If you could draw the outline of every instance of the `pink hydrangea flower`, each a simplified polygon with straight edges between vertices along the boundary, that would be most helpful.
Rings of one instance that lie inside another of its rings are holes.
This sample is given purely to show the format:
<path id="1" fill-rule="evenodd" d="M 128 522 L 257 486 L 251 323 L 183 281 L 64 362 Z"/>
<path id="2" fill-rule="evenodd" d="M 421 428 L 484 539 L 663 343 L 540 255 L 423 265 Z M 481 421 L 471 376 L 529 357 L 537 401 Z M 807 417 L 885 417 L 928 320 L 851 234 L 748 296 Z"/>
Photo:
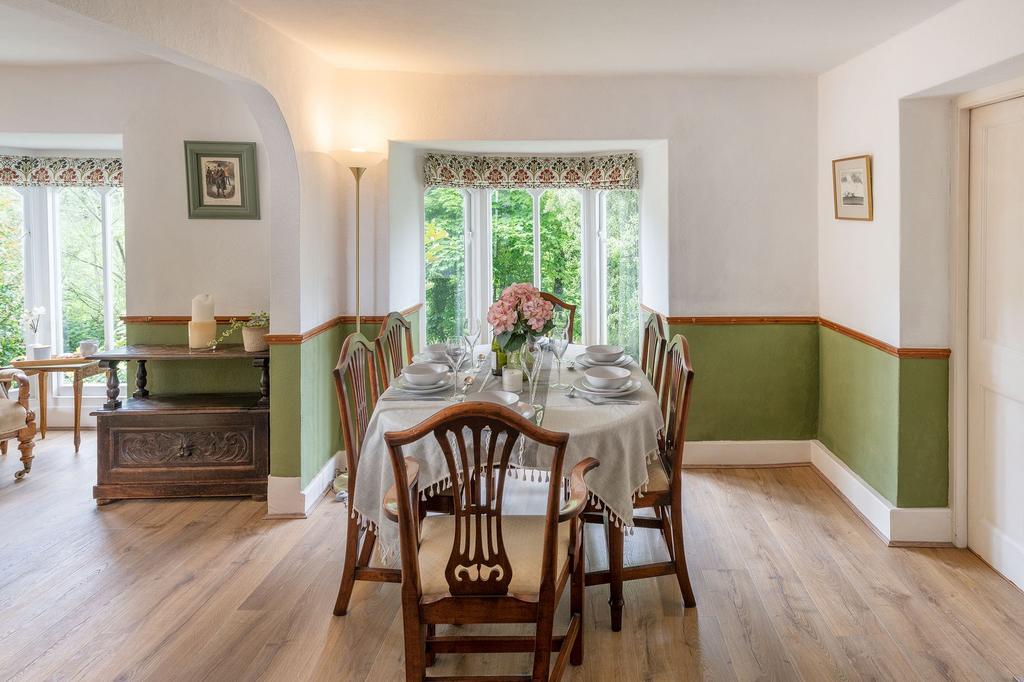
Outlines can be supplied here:
<path id="1" fill-rule="evenodd" d="M 527 283 L 516 283 L 504 289 L 498 299 L 488 310 L 488 321 L 492 326 L 496 334 L 514 331 L 520 319 L 533 331 L 540 332 L 553 317 L 553 305 L 541 297 L 539 290 Z"/>

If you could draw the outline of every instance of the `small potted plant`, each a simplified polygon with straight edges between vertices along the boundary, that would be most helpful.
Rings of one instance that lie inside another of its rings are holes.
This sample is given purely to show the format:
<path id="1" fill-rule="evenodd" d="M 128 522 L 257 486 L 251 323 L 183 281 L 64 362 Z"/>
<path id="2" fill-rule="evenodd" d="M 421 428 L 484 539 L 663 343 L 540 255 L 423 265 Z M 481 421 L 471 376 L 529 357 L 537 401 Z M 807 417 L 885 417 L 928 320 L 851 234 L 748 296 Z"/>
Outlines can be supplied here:
<path id="1" fill-rule="evenodd" d="M 246 352 L 260 352 L 268 349 L 268 344 L 265 338 L 269 331 L 269 315 L 264 311 L 252 312 L 248 320 L 231 319 L 228 327 L 210 344 L 213 349 L 237 330 L 241 328 L 243 345 Z"/>

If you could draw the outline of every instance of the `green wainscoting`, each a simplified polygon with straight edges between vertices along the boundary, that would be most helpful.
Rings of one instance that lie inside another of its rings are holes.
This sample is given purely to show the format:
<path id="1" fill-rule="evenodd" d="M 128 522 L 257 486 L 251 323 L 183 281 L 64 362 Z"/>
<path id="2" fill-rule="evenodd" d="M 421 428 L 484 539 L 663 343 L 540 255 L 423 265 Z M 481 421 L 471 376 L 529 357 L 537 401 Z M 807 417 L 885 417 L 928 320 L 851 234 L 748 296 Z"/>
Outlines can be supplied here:
<path id="1" fill-rule="evenodd" d="M 900 361 L 900 389 L 898 489 L 896 503 L 900 507 L 944 507 L 948 505 L 949 469 L 949 424 L 948 420 L 949 368 L 948 359 L 904 359 Z"/>
<path id="2" fill-rule="evenodd" d="M 818 439 L 884 497 L 898 507 L 945 507 L 948 503 L 948 360 L 899 358 L 825 327 L 819 327 L 821 380 Z"/>
<path id="3" fill-rule="evenodd" d="M 820 326 L 820 398 L 818 439 L 879 493 L 893 503 L 897 500 L 898 483 L 899 391 L 899 360 L 891 355 L 827 328 Z"/>
<path id="4" fill-rule="evenodd" d="M 670 334 L 683 334 L 688 340 L 695 369 L 693 400 L 687 431 L 687 440 L 804 440 L 816 437 L 818 424 L 819 388 L 818 336 L 816 323 L 802 324 L 742 324 L 738 325 L 672 324 Z"/>
<path id="5" fill-rule="evenodd" d="M 333 375 L 344 339 L 356 330 L 355 324 L 344 323 L 297 344 L 276 344 L 271 346 L 271 474 L 275 476 L 298 476 L 303 489 L 342 447 L 342 442 Z M 378 334 L 380 322 L 372 318 L 361 325 L 361 332 L 371 340 Z M 417 311 L 406 315 L 412 324 L 414 349 L 419 347 L 419 315 Z"/>

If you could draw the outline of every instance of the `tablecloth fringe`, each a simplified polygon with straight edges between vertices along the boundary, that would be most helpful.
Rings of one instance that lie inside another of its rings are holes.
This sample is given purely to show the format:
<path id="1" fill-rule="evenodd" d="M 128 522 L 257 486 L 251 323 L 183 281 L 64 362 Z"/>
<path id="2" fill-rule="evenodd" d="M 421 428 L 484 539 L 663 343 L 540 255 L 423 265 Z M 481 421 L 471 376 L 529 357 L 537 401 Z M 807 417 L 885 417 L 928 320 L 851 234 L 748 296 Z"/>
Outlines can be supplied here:
<path id="1" fill-rule="evenodd" d="M 598 510 L 607 513 L 611 522 L 626 535 L 634 535 L 634 526 L 626 524 L 619 515 L 614 512 L 601 497 L 588 489 L 588 499 Z M 509 463 L 509 474 L 518 480 L 526 480 L 526 471 L 530 472 L 530 481 L 539 482 L 550 482 L 550 470 L 531 467 L 521 467 Z M 451 476 L 447 476 L 426 486 L 420 493 L 420 499 L 425 500 L 443 492 L 451 487 Z M 356 511 L 349 501 L 345 501 L 350 513 L 358 522 L 360 530 L 368 530 L 379 535 L 378 527 L 375 522 Z M 376 549 L 380 560 L 385 566 L 389 566 L 394 553 L 387 549 L 383 543 L 377 542 Z M 649 480 L 646 480 L 631 493 L 631 505 L 648 492 Z M 649 463 L 659 454 L 657 448 L 648 453 L 645 459 L 645 464 Z M 568 478 L 563 476 L 563 485 L 568 486 Z"/>

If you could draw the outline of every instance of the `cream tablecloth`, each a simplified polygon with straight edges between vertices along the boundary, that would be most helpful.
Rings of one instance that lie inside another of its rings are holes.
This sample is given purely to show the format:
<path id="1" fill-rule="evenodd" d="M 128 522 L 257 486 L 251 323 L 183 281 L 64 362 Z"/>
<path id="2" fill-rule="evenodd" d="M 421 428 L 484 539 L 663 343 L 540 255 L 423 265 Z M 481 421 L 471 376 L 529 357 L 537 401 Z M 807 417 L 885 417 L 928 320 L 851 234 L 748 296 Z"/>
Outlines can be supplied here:
<path id="1" fill-rule="evenodd" d="M 564 465 L 564 475 L 578 462 L 587 457 L 596 457 L 601 463 L 586 479 L 593 500 L 609 511 L 614 521 L 628 527 L 633 525 L 632 501 L 647 485 L 647 460 L 657 452 L 657 433 L 664 425 L 653 388 L 635 362 L 631 369 L 633 377 L 641 379 L 644 386 L 628 398 L 639 401 L 638 405 L 594 405 L 579 397 L 569 398 L 564 390 L 548 389 L 542 425 L 546 429 L 570 433 Z M 387 559 L 398 554 L 397 525 L 382 516 L 381 501 L 393 482 L 393 474 L 383 437 L 386 432 L 409 428 L 454 403 L 443 401 L 400 401 L 379 401 L 367 429 L 357 475 L 353 511 L 363 524 L 376 528 L 381 554 Z M 419 482 L 421 491 L 434 495 L 445 482 L 449 472 L 434 438 L 427 437 L 402 449 L 405 455 L 415 456 L 420 466 Z M 534 448 L 523 463 L 525 467 L 550 467 L 551 448 Z M 570 384 L 582 376 L 581 370 L 568 371 L 563 367 L 563 381 Z M 573 344 L 566 352 L 565 361 L 571 360 L 584 349 Z M 500 381 L 492 378 L 486 389 L 500 388 Z M 557 378 L 553 369 L 548 379 L 553 383 Z M 525 470 L 519 474 L 528 478 L 532 475 Z"/>

